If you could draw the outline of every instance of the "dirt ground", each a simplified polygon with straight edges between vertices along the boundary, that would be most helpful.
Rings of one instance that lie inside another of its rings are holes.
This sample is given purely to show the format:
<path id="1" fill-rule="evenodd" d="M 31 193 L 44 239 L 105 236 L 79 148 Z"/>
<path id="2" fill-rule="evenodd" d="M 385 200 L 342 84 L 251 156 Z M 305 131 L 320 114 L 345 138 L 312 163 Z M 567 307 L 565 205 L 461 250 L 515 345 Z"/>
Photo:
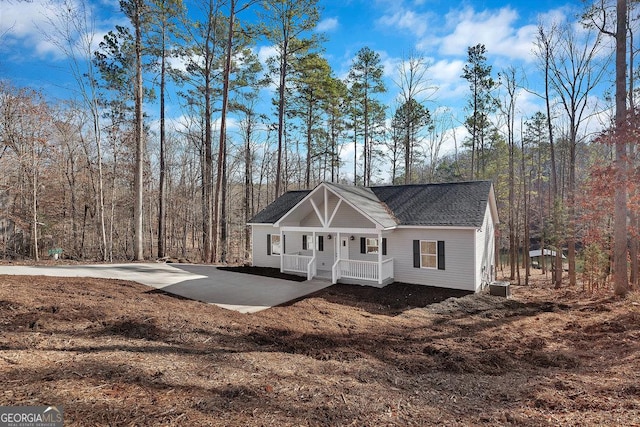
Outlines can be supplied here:
<path id="1" fill-rule="evenodd" d="M 608 292 L 585 294 L 576 290 L 553 290 L 539 280 L 531 287 L 513 286 L 511 300 L 487 295 L 466 295 L 417 286 L 394 284 L 382 290 L 357 286 L 335 285 L 300 301 L 248 315 L 168 295 L 139 284 L 115 280 L 0 276 L 0 405 L 63 405 L 66 426 L 129 425 L 201 426 L 212 425 L 308 425 L 315 426 L 338 425 L 506 425 L 529 426 L 640 425 L 640 294 L 633 293 L 621 301 Z"/>

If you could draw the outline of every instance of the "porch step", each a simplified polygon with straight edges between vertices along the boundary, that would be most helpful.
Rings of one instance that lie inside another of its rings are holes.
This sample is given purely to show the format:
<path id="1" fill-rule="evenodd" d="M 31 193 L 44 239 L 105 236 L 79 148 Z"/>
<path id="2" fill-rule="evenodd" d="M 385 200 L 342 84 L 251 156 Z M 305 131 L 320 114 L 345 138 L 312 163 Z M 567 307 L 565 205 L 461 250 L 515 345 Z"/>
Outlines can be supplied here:
<path id="1" fill-rule="evenodd" d="M 315 275 L 314 278 L 324 280 L 329 280 L 329 282 L 332 278 L 332 272 L 328 270 L 317 270 Z"/>

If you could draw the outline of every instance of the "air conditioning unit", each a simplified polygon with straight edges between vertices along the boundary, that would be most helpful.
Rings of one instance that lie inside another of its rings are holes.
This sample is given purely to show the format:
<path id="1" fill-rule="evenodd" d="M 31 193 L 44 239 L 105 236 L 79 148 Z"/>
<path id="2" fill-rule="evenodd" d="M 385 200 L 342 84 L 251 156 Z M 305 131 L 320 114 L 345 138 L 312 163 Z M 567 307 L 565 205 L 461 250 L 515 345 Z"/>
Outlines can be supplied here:
<path id="1" fill-rule="evenodd" d="M 510 281 L 494 281 L 489 284 L 490 295 L 503 297 L 508 298 L 510 297 Z"/>

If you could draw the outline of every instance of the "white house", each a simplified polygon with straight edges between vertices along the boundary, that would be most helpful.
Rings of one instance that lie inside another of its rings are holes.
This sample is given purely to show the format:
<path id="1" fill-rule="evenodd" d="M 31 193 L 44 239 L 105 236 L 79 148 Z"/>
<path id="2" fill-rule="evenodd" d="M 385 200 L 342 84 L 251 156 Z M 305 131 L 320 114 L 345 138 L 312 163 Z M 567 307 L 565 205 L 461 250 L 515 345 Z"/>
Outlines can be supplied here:
<path id="1" fill-rule="evenodd" d="M 252 229 L 252 261 L 254 266 L 274 267 L 286 272 L 306 275 L 310 279 L 316 277 L 331 279 L 332 283 L 343 282 L 383 285 L 394 281 L 475 291 L 494 280 L 495 262 L 495 230 L 499 220 L 493 184 L 487 181 L 469 182 L 367 187 L 357 187 L 325 182 L 310 190 L 287 192 L 256 215 L 250 222 Z"/>

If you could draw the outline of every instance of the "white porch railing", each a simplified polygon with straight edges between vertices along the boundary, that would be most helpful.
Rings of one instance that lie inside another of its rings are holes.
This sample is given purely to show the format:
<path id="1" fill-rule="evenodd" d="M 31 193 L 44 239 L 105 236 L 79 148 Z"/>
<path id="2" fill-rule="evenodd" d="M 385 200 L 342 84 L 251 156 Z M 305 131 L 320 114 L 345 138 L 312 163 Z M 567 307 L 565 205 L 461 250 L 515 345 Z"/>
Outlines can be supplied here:
<path id="1" fill-rule="evenodd" d="M 378 262 L 368 261 L 341 260 L 339 271 L 341 277 L 354 279 L 373 280 L 378 281 Z"/>
<path id="2" fill-rule="evenodd" d="M 316 274 L 316 268 L 317 270 L 316 263 L 316 259 L 317 258 L 313 257 L 312 258 L 309 262 L 307 268 L 307 280 L 311 280 Z"/>
<path id="3" fill-rule="evenodd" d="M 339 270 L 341 262 L 341 260 L 337 259 L 333 265 L 332 268 L 332 284 L 336 284 L 338 279 L 340 278 Z"/>
<path id="4" fill-rule="evenodd" d="M 316 259 L 312 256 L 309 256 L 293 254 L 282 254 L 282 263 L 283 261 L 282 267 L 283 271 L 288 271 L 309 274 L 310 264 Z M 315 271 L 312 272 L 315 274 Z"/>
<path id="5" fill-rule="evenodd" d="M 374 281 L 380 283 L 388 279 L 393 278 L 393 258 L 382 261 L 381 266 L 378 262 L 372 261 L 348 260 L 341 259 L 337 260 L 332 269 L 332 279 L 335 284 L 341 278 L 346 278 L 360 280 Z M 380 277 L 380 270 L 382 274 Z"/>
<path id="6" fill-rule="evenodd" d="M 394 265 L 393 258 L 391 258 L 386 260 L 382 261 L 381 272 L 382 270 L 382 275 L 381 280 L 379 283 L 386 280 L 394 277 Z"/>
<path id="7" fill-rule="evenodd" d="M 341 278 L 369 281 L 373 281 L 381 284 L 386 280 L 394 278 L 393 258 L 384 260 L 381 264 L 375 261 L 367 261 L 338 259 L 332 267 L 332 282 L 335 283 Z M 308 280 L 313 279 L 317 273 L 317 262 L 315 257 L 295 254 L 284 254 L 282 257 L 282 270 L 286 271 L 306 274 Z"/>

